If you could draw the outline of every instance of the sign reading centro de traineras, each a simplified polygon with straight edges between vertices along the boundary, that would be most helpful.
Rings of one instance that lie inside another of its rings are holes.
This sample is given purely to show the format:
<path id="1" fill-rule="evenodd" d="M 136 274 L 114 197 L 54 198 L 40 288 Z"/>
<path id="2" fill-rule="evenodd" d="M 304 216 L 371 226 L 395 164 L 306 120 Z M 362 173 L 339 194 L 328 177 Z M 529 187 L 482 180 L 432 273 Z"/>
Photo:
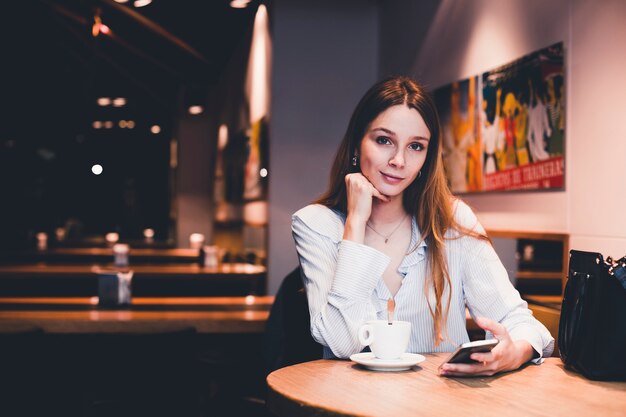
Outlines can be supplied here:
<path id="1" fill-rule="evenodd" d="M 563 43 L 558 43 L 477 76 L 454 82 L 434 90 L 434 96 L 441 118 L 445 169 L 451 190 L 455 193 L 463 193 L 516 190 L 564 189 L 565 98 L 563 56 Z"/>

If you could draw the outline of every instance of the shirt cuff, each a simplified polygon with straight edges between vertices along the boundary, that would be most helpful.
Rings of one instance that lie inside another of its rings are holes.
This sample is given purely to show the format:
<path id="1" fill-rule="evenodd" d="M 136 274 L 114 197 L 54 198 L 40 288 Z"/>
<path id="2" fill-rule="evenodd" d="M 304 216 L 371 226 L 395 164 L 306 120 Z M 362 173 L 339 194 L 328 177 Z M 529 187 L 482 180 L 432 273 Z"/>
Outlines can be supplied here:
<path id="1" fill-rule="evenodd" d="M 532 358 L 529 362 L 536 364 L 540 364 L 544 362 L 543 353 L 543 343 L 541 337 L 534 328 L 529 328 L 522 326 L 520 326 L 510 331 L 510 336 L 513 341 L 523 340 L 528 342 L 532 348 L 540 356 Z"/>
<path id="2" fill-rule="evenodd" d="M 342 240 L 339 245 L 337 264 L 331 292 L 342 297 L 357 299 L 369 299 L 377 284 L 389 264 L 391 260 L 387 255 L 371 247 L 348 240 Z"/>

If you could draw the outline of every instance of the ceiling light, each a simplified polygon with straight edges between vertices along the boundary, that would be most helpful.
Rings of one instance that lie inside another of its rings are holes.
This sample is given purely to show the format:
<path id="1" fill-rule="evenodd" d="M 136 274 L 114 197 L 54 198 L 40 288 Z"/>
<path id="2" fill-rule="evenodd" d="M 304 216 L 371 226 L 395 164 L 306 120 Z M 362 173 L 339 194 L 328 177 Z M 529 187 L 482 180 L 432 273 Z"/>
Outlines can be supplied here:
<path id="1" fill-rule="evenodd" d="M 266 168 L 262 168 L 259 173 L 262 178 L 268 177 L 267 176 L 268 174 L 268 170 Z"/>
<path id="2" fill-rule="evenodd" d="M 250 1 L 251 0 L 233 0 L 230 2 L 230 6 L 234 8 L 239 8 L 237 9 L 245 8 L 247 7 Z"/>
<path id="3" fill-rule="evenodd" d="M 120 120 L 118 123 L 119 127 L 122 128 L 126 128 L 127 126 L 127 121 L 125 120 Z"/>
<path id="4" fill-rule="evenodd" d="M 129 1 L 127 0 L 114 0 L 115 2 L 123 4 L 123 3 L 127 3 Z"/>
<path id="5" fill-rule="evenodd" d="M 96 175 L 100 175 L 103 171 L 103 167 L 101 165 L 97 164 L 94 164 L 91 169 L 92 173 Z"/>
<path id="6" fill-rule="evenodd" d="M 121 107 L 125 105 L 126 103 L 126 99 L 122 97 L 118 97 L 112 100 L 112 105 L 115 107 Z"/>
<path id="7" fill-rule="evenodd" d="M 152 0 L 135 0 L 133 4 L 137 8 L 146 6 L 152 3 Z"/>
<path id="8" fill-rule="evenodd" d="M 135 126 L 135 122 L 132 120 L 128 120 L 126 125 L 128 129 L 133 129 Z"/>
<path id="9" fill-rule="evenodd" d="M 198 105 L 193 105 L 188 108 L 188 110 L 189 114 L 193 115 L 197 115 L 202 113 L 204 109 L 203 108 L 202 106 Z"/>
<path id="10" fill-rule="evenodd" d="M 113 122 L 111 121 L 106 121 L 103 123 L 103 127 L 107 129 L 109 129 L 113 127 Z"/>
<path id="11" fill-rule="evenodd" d="M 95 129 L 99 129 L 102 128 L 102 122 L 100 121 L 95 121 L 92 123 L 92 127 Z"/>
<path id="12" fill-rule="evenodd" d="M 99 28 L 100 32 L 101 33 L 106 35 L 109 34 L 110 30 L 110 29 L 107 25 L 103 24 L 101 24 Z"/>
<path id="13" fill-rule="evenodd" d="M 107 97 L 101 97 L 97 99 L 97 104 L 101 106 L 107 106 L 111 104 L 111 99 Z"/>
<path id="14" fill-rule="evenodd" d="M 160 133 L 161 131 L 161 127 L 158 125 L 153 125 L 150 130 L 151 130 L 151 133 L 156 134 Z"/>

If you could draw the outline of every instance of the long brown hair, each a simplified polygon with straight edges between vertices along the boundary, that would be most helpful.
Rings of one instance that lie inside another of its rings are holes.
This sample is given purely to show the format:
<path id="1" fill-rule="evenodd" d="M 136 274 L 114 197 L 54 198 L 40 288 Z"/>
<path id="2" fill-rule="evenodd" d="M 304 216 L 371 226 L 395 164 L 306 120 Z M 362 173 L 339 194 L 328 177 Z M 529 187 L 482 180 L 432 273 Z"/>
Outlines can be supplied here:
<path id="1" fill-rule="evenodd" d="M 345 183 L 345 176 L 350 173 L 359 172 L 359 167 L 352 165 L 351 161 L 372 121 L 382 112 L 395 105 L 403 105 L 417 110 L 424 120 L 431 134 L 426 159 L 421 171 L 421 175 L 406 188 L 403 194 L 403 206 L 406 212 L 413 215 L 416 219 L 422 238 L 427 244 L 427 258 L 428 272 L 424 291 L 428 301 L 431 288 L 434 292 L 435 306 L 428 304 L 434 323 L 435 341 L 436 345 L 443 341 L 451 296 L 450 287 L 451 283 L 446 261 L 444 236 L 450 228 L 460 232 L 457 236 L 470 234 L 475 237 L 488 239 L 455 223 L 452 206 L 453 197 L 448 187 L 443 167 L 441 135 L 439 118 L 433 101 L 423 88 L 414 79 L 400 76 L 385 79 L 377 83 L 368 90 L 359 102 L 352 115 L 346 132 L 336 155 L 331 171 L 328 190 L 315 202 L 346 213 L 347 209 L 347 197 Z M 447 288 L 445 308 L 442 299 Z"/>

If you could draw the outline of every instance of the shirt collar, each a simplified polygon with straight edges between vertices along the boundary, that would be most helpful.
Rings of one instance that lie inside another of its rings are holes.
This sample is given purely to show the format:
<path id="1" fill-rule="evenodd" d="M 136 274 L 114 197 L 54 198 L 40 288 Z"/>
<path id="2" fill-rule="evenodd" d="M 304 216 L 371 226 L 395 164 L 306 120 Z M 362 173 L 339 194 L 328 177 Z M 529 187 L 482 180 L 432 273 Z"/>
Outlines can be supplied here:
<path id="1" fill-rule="evenodd" d="M 412 223 L 411 242 L 409 246 L 410 251 L 404 258 L 401 264 L 398 269 L 399 272 L 404 275 L 408 272 L 408 268 L 415 265 L 419 262 L 425 257 L 425 253 L 427 245 L 424 239 L 423 240 L 416 221 L 415 217 L 412 218 Z"/>

